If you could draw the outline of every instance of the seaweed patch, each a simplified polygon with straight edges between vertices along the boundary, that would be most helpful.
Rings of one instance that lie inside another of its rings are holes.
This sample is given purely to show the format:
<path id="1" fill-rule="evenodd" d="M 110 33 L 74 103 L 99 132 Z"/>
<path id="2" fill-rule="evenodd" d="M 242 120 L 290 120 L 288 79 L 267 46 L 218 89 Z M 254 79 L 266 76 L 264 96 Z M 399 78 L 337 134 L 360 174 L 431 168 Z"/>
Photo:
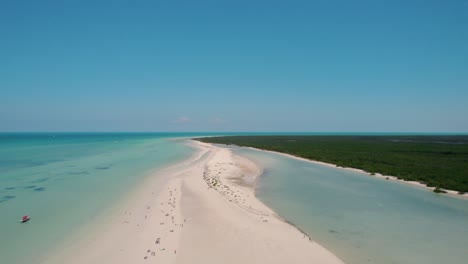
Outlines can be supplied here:
<path id="1" fill-rule="evenodd" d="M 106 170 L 110 168 L 112 166 L 96 166 L 95 169 L 100 170 Z"/>
<path id="2" fill-rule="evenodd" d="M 91 174 L 87 171 L 76 171 L 74 172 L 68 172 L 68 174 L 73 175 L 78 175 Z"/>
<path id="3" fill-rule="evenodd" d="M 41 178 L 34 181 L 32 182 L 39 183 L 44 182 L 48 180 L 50 178 L 48 177 L 44 177 L 46 178 Z"/>

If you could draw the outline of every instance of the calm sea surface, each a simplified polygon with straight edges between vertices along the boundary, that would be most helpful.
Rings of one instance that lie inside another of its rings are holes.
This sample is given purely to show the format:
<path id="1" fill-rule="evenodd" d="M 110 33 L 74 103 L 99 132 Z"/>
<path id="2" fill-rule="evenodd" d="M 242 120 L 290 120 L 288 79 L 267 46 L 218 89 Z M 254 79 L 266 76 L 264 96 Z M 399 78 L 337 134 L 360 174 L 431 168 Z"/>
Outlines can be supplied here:
<path id="1" fill-rule="evenodd" d="M 182 134 L 80 133 L 38 133 L 0 134 L 0 263 L 14 264 L 19 263 L 35 263 L 34 260 L 63 242 L 77 228 L 87 225 L 101 216 L 102 212 L 144 178 L 153 170 L 188 158 L 194 151 L 181 141 L 169 138 L 187 136 Z M 29 214 L 33 220 L 24 224 L 19 223 L 20 216 Z"/>
<path id="2" fill-rule="evenodd" d="M 257 187 L 257 197 L 277 212 L 284 218 L 297 226 L 349 264 L 371 263 L 376 264 L 435 264 L 440 263 L 463 264 L 468 261 L 468 201 L 441 195 L 402 183 L 388 181 L 356 172 L 315 164 L 278 155 L 244 148 L 234 148 L 237 153 L 245 156 L 264 167 L 265 171 Z"/>
<path id="3" fill-rule="evenodd" d="M 31 263 L 66 240 L 72 231 L 89 224 L 100 218 L 105 210 L 153 171 L 188 158 L 195 152 L 179 138 L 196 134 L 94 133 L 0 133 L 0 263 L 18 264 Z M 298 226 L 349 264 L 374 263 L 378 264 L 403 263 L 421 264 L 442 263 L 466 263 L 468 256 L 468 201 L 439 195 L 403 184 L 383 180 L 353 172 L 309 163 L 274 154 L 242 148 L 232 148 L 238 153 L 251 159 L 266 168 L 258 186 L 257 196 L 284 218 Z M 32 221 L 21 225 L 18 219 L 25 214 L 32 215 Z"/>

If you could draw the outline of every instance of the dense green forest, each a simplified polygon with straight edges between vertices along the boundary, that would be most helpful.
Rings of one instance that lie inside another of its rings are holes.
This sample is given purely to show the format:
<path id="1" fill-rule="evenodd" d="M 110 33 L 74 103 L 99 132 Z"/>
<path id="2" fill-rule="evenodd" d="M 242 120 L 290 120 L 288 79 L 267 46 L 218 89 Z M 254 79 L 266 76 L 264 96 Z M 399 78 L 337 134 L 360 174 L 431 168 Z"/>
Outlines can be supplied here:
<path id="1" fill-rule="evenodd" d="M 254 147 L 256 148 L 287 153 L 305 158 L 334 164 L 338 166 L 362 169 L 370 173 L 378 173 L 395 176 L 402 179 L 422 182 L 428 186 L 459 191 L 461 193 L 468 192 L 468 136 L 228 136 L 220 137 L 197 138 L 202 142 Z"/>

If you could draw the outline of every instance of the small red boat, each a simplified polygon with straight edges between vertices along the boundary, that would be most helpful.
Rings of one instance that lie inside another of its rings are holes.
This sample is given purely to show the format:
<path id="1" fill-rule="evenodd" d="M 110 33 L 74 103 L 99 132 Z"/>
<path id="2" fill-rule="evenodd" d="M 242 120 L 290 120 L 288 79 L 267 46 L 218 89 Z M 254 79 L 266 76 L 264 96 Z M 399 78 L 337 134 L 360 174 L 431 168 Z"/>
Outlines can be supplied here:
<path id="1" fill-rule="evenodd" d="M 27 215 L 25 215 L 25 217 L 24 215 L 20 221 L 22 223 L 29 221 L 31 218 Z"/>

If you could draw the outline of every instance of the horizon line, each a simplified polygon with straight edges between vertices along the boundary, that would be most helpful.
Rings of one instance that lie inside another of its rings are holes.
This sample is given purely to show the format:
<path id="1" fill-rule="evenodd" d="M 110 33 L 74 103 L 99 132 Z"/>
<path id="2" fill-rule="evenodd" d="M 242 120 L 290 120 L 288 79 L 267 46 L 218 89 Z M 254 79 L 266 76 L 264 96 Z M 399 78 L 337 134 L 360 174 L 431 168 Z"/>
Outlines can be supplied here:
<path id="1" fill-rule="evenodd" d="M 155 133 L 166 133 L 183 134 L 192 133 L 196 134 L 205 133 L 216 133 L 223 134 L 238 133 L 273 134 L 339 134 L 408 134 L 415 135 L 419 134 L 428 135 L 434 134 L 441 135 L 439 134 L 460 135 L 468 135 L 468 132 L 447 132 L 425 131 L 427 132 L 419 131 L 384 131 L 386 132 L 378 131 L 379 132 L 371 131 L 347 131 L 343 132 L 337 131 L 276 131 L 0 131 L 0 134 L 15 133 L 81 133 L 85 134 L 92 133 Z"/>

